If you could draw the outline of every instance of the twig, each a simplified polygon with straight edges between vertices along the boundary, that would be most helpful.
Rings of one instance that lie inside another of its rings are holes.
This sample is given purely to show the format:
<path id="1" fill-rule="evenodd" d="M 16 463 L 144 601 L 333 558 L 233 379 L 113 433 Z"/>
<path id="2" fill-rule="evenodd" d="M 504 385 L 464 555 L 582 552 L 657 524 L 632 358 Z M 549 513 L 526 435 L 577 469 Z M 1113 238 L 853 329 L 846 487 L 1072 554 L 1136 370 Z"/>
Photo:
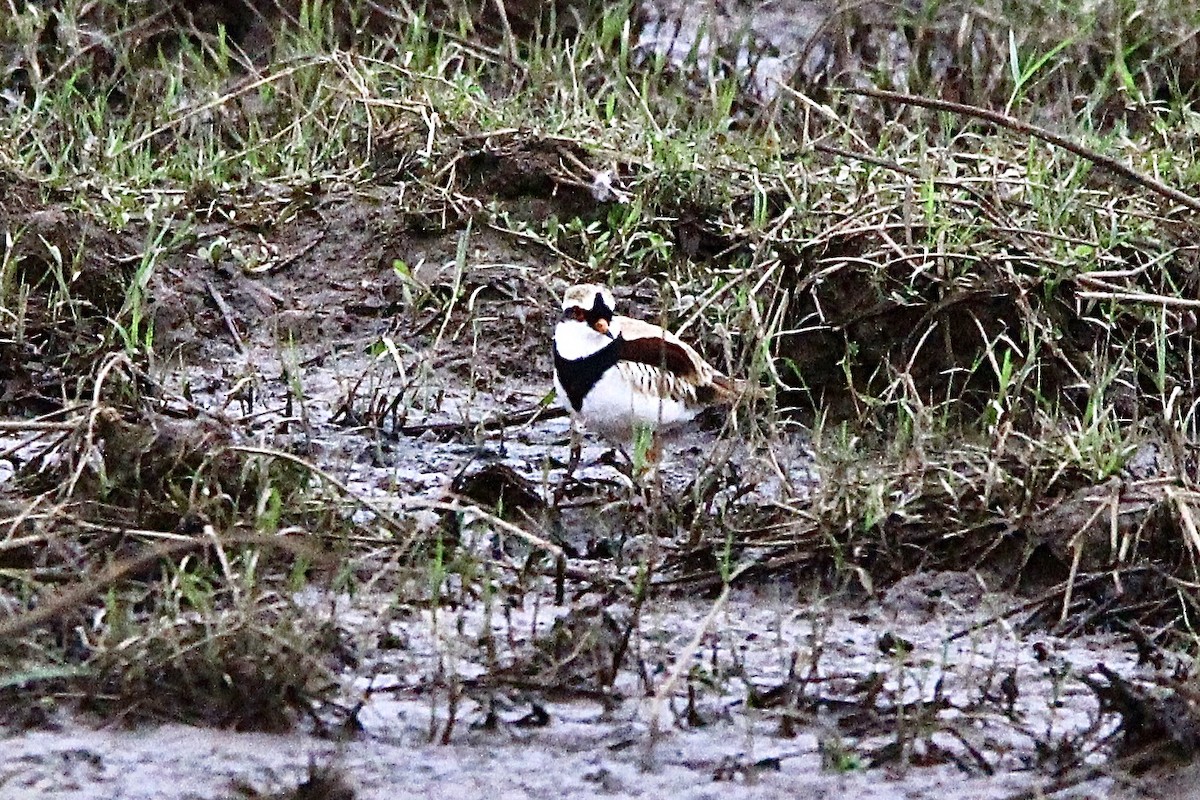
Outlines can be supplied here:
<path id="1" fill-rule="evenodd" d="M 1027 601 L 1011 607 L 1002 612 L 990 616 L 952 634 L 945 640 L 948 644 L 992 625 L 1003 620 L 1037 607 L 1060 596 L 1067 590 L 1068 584 L 1064 580 L 1050 589 Z M 1076 588 L 1085 587 L 1111 576 L 1110 572 L 1090 574 L 1079 579 L 1074 584 Z M 1134 567 L 1125 572 L 1134 573 L 1146 571 L 1146 568 Z"/>
<path id="2" fill-rule="evenodd" d="M 569 255 L 547 240 L 525 231 L 505 227 L 497 223 L 485 220 L 485 224 L 494 231 L 514 237 L 520 240 L 532 243 L 546 249 L 568 265 L 580 270 L 586 270 L 589 266 L 584 262 Z"/>
<path id="3" fill-rule="evenodd" d="M 474 516 L 503 531 L 524 540 L 529 544 L 545 551 L 556 558 L 566 558 L 562 548 L 546 539 L 523 529 L 474 505 L 466 505 L 452 501 L 438 501 L 415 497 L 402 498 L 399 506 L 405 510 L 425 510 L 467 514 Z"/>
<path id="4" fill-rule="evenodd" d="M 798 91 L 786 83 L 777 81 L 776 84 L 785 94 L 789 94 L 796 101 L 820 115 L 842 130 L 847 135 L 851 137 L 860 147 L 864 152 L 871 149 L 859 132 L 844 119 L 837 114 L 828 106 L 817 102 L 803 93 Z"/>
<path id="5" fill-rule="evenodd" d="M 273 449 L 239 445 L 228 448 L 232 451 L 278 459 L 290 462 L 302 468 L 338 489 L 343 494 L 387 524 L 394 533 L 402 535 L 410 533 L 407 526 L 370 500 L 353 492 L 347 485 L 331 474 L 311 462 L 293 454 Z"/>
<path id="6" fill-rule="evenodd" d="M 862 95 L 889 102 L 899 103 L 954 113 L 985 120 L 1018 133 L 1032 136 L 1060 147 L 1097 165 L 1136 183 L 1163 197 L 1173 200 L 1194 211 L 1200 211 L 1200 200 L 1135 170 L 1116 159 L 1081 145 L 1061 135 L 1046 129 L 1001 113 L 979 107 L 932 98 L 867 88 L 847 88 L 840 90 L 846 93 Z"/>
<path id="7" fill-rule="evenodd" d="M 511 62 L 519 62 L 519 53 L 515 36 L 507 12 L 504 0 L 493 0 L 499 15 L 504 33 L 505 43 L 508 50 L 508 55 Z"/>
<path id="8" fill-rule="evenodd" d="M 312 240 L 289 255 L 276 262 L 265 261 L 263 266 L 246 270 L 246 274 L 250 276 L 256 276 L 264 274 L 273 274 L 283 270 L 310 252 L 319 244 L 325 240 L 330 227 L 327 223 Z"/>
<path id="9" fill-rule="evenodd" d="M 1120 292 L 1078 291 L 1075 295 L 1082 298 L 1121 301 L 1152 303 L 1160 305 L 1188 308 L 1200 308 L 1200 300 L 1186 298 L 1166 296 L 1140 292 Z"/>
<path id="10" fill-rule="evenodd" d="M 94 445 L 96 424 L 101 414 L 105 413 L 107 407 L 101 404 L 103 389 L 110 373 L 119 365 L 123 365 L 132 370 L 134 365 L 125 353 L 113 353 L 107 356 L 97 372 L 90 409 L 88 413 L 83 445 L 79 450 L 80 456 L 63 493 L 63 497 L 70 497 L 87 466 L 91 463 L 90 458 Z"/>
<path id="11" fill-rule="evenodd" d="M 697 627 L 689 641 L 676 657 L 673 665 L 666 678 L 660 685 L 650 703 L 648 737 L 644 757 L 647 764 L 651 760 L 654 747 L 661 735 L 659 721 L 662 707 L 685 671 L 689 670 L 693 664 L 694 657 L 702 645 L 704 637 L 714 624 L 718 615 L 728 600 L 733 581 L 747 568 L 743 565 L 733 570 L 706 616 Z"/>
<path id="12" fill-rule="evenodd" d="M 236 348 L 240 354 L 245 355 L 247 351 L 244 343 L 236 327 L 230 307 L 211 281 L 205 281 L 205 287 L 221 314 L 226 326 L 232 337 Z"/>
<path id="13" fill-rule="evenodd" d="M 1078 767 L 1054 778 L 1045 783 L 1004 796 L 1003 800 L 1040 800 L 1100 778 L 1107 778 L 1144 791 L 1144 787 L 1136 776 L 1152 766 L 1161 764 L 1164 760 L 1164 751 L 1160 748 L 1149 746 L 1102 765 L 1086 765 Z"/>
<path id="14" fill-rule="evenodd" d="M 15 517 L 3 520 L 0 524 L 12 522 L 0 545 L 0 550 L 7 549 L 7 547 L 15 538 L 17 531 L 26 520 L 33 518 L 34 511 L 49 497 L 49 493 L 44 493 L 39 495 Z"/>
<path id="15" fill-rule="evenodd" d="M 959 189 L 968 193 L 979 203 L 989 207 L 993 205 L 983 192 L 962 180 L 950 178 L 923 175 L 919 170 L 904 166 L 892 160 L 864 153 L 857 153 L 837 147 L 818 142 L 813 144 L 813 149 L 826 154 L 875 165 L 895 172 L 918 181 L 929 179 L 936 185 Z M 1008 232 L 1035 235 L 1039 235 L 1036 231 L 1013 228 Z"/>
<path id="16" fill-rule="evenodd" d="M 392 531 L 409 539 L 401 545 L 401 552 L 405 552 L 415 539 L 406 525 L 370 499 L 355 493 L 344 483 L 328 472 L 306 460 L 287 452 L 257 447 L 237 445 L 229 448 L 234 451 L 286 460 L 303 468 L 327 482 L 349 499 L 385 522 Z M 545 539 L 491 514 L 476 506 L 447 501 L 438 501 L 417 497 L 399 498 L 398 506 L 403 510 L 426 510 L 470 514 L 505 532 L 518 537 L 558 558 L 564 555 L 562 548 Z"/>
<path id="17" fill-rule="evenodd" d="M 684 671 L 691 668 L 695 654 L 699 651 L 704 637 L 715 622 L 717 616 L 723 608 L 728 599 L 731 585 L 727 582 L 706 616 L 697 627 L 689 641 L 677 656 L 666 678 L 660 685 L 650 703 L 648 740 L 647 738 L 646 762 L 649 763 L 653 748 L 661 735 L 659 724 L 661 709 L 667 698 L 673 691 Z"/>
<path id="18" fill-rule="evenodd" d="M 23 432 L 73 431 L 78 427 L 79 421 L 53 422 L 19 421 L 14 422 L 0 422 L 0 433 Z"/>
<path id="19" fill-rule="evenodd" d="M 558 407 L 538 406 L 533 408 L 504 414 L 497 414 L 475 422 L 471 420 L 413 424 L 401 426 L 399 432 L 405 436 L 418 436 L 431 431 L 437 435 L 466 434 L 478 429 L 487 430 L 496 430 L 519 425 L 528 425 L 539 420 L 551 420 L 567 416 L 567 410 Z"/>
<path id="20" fill-rule="evenodd" d="M 159 537 L 172 537 L 169 541 L 148 547 L 144 553 L 107 565 L 94 576 L 84 581 L 78 581 L 63 590 L 42 596 L 39 600 L 37 607 L 27 612 L 0 619 L 0 640 L 19 634 L 49 622 L 78 607 L 105 589 L 119 582 L 131 574 L 136 574 L 162 560 L 181 554 L 212 547 L 221 548 L 225 542 L 285 548 L 312 559 L 319 557 L 318 553 L 296 539 L 284 539 L 279 534 L 267 535 L 234 531 L 218 533 L 212 525 L 205 525 L 202 536 L 188 536 L 159 531 L 136 531 L 139 535 L 152 534 Z"/>

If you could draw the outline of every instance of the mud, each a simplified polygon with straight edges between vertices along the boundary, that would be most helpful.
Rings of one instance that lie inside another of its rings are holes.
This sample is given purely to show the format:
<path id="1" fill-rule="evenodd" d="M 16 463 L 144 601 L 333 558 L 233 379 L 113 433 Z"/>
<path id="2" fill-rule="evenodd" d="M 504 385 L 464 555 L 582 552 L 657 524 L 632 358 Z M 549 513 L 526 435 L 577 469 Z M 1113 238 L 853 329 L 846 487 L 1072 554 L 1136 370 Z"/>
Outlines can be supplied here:
<path id="1" fill-rule="evenodd" d="M 959 795 L 1002 799 L 1048 782 L 1036 765 L 1040 747 L 1066 745 L 1112 729 L 1112 719 L 1099 716 L 1095 695 L 1076 679 L 1102 662 L 1126 674 L 1153 677 L 1110 637 L 1023 637 L 998 624 L 946 645 L 946 637 L 1013 602 L 1007 595 L 943 594 L 937 603 L 912 611 L 901 602 L 842 609 L 777 589 L 735 592 L 701 637 L 702 648 L 689 656 L 684 650 L 712 605 L 688 599 L 648 606 L 635 652 L 656 685 L 676 658 L 690 657 L 694 707 L 678 696 L 659 706 L 632 671 L 622 674 L 608 699 L 549 698 L 513 687 L 465 688 L 450 745 L 433 744 L 448 724 L 447 698 L 429 678 L 466 685 L 487 673 L 476 639 L 486 629 L 519 651 L 573 612 L 536 603 L 491 620 L 477 607 L 435 617 L 427 612 L 380 624 L 387 597 L 308 597 L 313 613 L 329 613 L 362 636 L 362 668 L 343 674 L 348 701 L 360 698 L 361 734 L 342 743 L 300 735 L 243 734 L 170 725 L 128 731 L 90 728 L 86 719 L 60 719 L 53 728 L 0 739 L 5 758 L 0 787 L 12 798 L 227 798 L 237 783 L 266 793 L 301 784 L 311 763 L 337 765 L 361 798 L 454 797 L 484 788 L 505 797 L 781 797 L 931 798 Z M 863 735 L 872 705 L 842 706 L 835 698 L 855 684 L 878 683 L 878 714 L 893 699 L 909 704 L 914 728 L 901 756 L 889 751 L 897 735 Z M 752 706 L 746 698 L 785 684 L 793 656 L 806 665 L 821 653 L 802 695 L 809 701 L 787 726 L 780 708 Z M 1114 796 L 1125 789 L 1108 777 L 1097 777 L 1057 796 L 1074 798 Z M 836 752 L 853 747 L 856 753 L 877 753 L 884 765 L 830 768 Z M 907 657 L 882 652 L 879 645 L 881 630 L 913 645 Z M 385 631 L 399 646 L 379 647 Z M 1006 678 L 1019 690 L 1005 695 Z"/>
<path id="2" fill-rule="evenodd" d="M 783 581 L 735 591 L 721 608 L 702 598 L 657 597 L 642 608 L 632 641 L 620 643 L 635 610 L 584 581 L 575 583 L 566 605 L 555 605 L 552 578 L 535 579 L 511 606 L 477 603 L 429 612 L 376 589 L 349 598 L 311 589 L 292 598 L 314 616 L 326 616 L 348 640 L 355 657 L 340 671 L 340 695 L 360 729 L 349 742 L 302 732 L 286 735 L 245 734 L 172 725 L 128 730 L 56 711 L 38 730 L 6 732 L 0 791 L 13 798 L 229 798 L 235 787 L 267 793 L 298 786 L 312 762 L 340 767 L 359 797 L 454 797 L 483 788 L 507 797 L 940 797 L 952 792 L 997 799 L 1044 784 L 1055 747 L 1093 746 L 1118 725 L 1114 714 L 1101 714 L 1096 693 L 1079 680 L 1102 663 L 1128 677 L 1155 678 L 1131 649 L 1111 636 L 1058 639 L 997 621 L 950 643 L 947 638 L 1020 603 L 965 574 L 918 574 L 875 602 L 817 600 L 801 585 Z M 297 243 L 296 256 L 252 276 L 222 261 L 183 272 L 168 267 L 154 276 L 156 327 L 179 346 L 150 370 L 155 381 L 227 426 L 237 442 L 298 450 L 381 508 L 411 509 L 414 498 L 435 503 L 462 493 L 526 492 L 524 523 L 572 553 L 573 576 L 635 570 L 640 547 L 681 548 L 637 535 L 636 493 L 597 440 L 587 439 L 579 485 L 562 483 L 569 425 L 560 415 L 499 428 L 480 424 L 502 413 L 535 409 L 549 385 L 548 331 L 558 284 L 553 266 L 489 232 L 468 239 L 467 273 L 452 276 L 458 241 L 377 237 L 385 212 L 351 203 L 328 208 L 324 232 L 285 226 L 278 241 Z M 803 497 L 816 481 L 803 433 L 784 429 L 756 450 L 717 420 L 673 441 L 661 490 L 682 495 L 712 461 L 734 463 L 742 481 L 757 487 L 730 500 L 749 508 Z M 403 290 L 429 290 L 455 281 L 468 299 L 456 308 L 390 314 Z M 1061 797 L 1095 797 L 1118 789 L 1110 777 L 1093 777 Z M 467 527 L 461 546 L 484 553 L 497 546 L 489 536 Z M 389 268 L 397 258 L 413 266 L 408 278 Z M 438 525 L 437 513 L 416 512 L 417 524 Z M 462 479 L 471 474 L 491 475 L 474 486 Z"/>
<path id="3" fill-rule="evenodd" d="M 335 187 L 277 197 L 189 199 L 204 211 L 187 249 L 171 254 L 147 280 L 155 342 L 143 384 L 163 402 L 154 438 L 119 417 L 99 419 L 104 459 L 119 453 L 141 481 L 161 486 L 161 447 L 171 447 L 173 465 L 194 470 L 212 442 L 283 450 L 300 456 L 371 503 L 354 512 L 353 521 L 369 530 L 379 509 L 401 513 L 419 532 L 446 524 L 441 504 L 475 499 L 568 554 L 564 589 L 550 572 L 515 568 L 534 547 L 467 520 L 454 531 L 459 547 L 495 569 L 512 596 L 469 598 L 468 586 L 435 612 L 369 574 L 353 597 L 310 588 L 285 599 L 338 632 L 347 652 L 336 672 L 339 709 L 280 736 L 166 724 L 134 727 L 55 707 L 0 734 L 0 796 L 18 798 L 219 798 L 292 790 L 315 763 L 335 765 L 360 797 L 458 797 L 482 790 L 508 797 L 1013 797 L 1053 790 L 1061 797 L 1152 796 L 1145 782 L 1105 771 L 1121 715 L 1101 702 L 1102 666 L 1141 686 L 1165 685 L 1187 665 L 1146 655 L 1115 634 L 1057 637 L 987 574 L 918 572 L 884 592 L 862 581 L 829 599 L 815 591 L 816 577 L 785 571 L 718 597 L 717 587 L 672 582 L 693 559 L 713 576 L 713 549 L 657 535 L 654 501 L 689 512 L 708 537 L 764 508 L 802 502 L 818 484 L 804 429 L 786 422 L 764 435 L 749 418 L 711 418 L 671 442 L 656 495 L 632 484 L 604 443 L 588 438 L 576 481 L 564 478 L 569 428 L 563 416 L 536 412 L 550 388 L 549 334 L 558 293 L 580 275 L 556 254 L 448 209 L 422 222 L 393 187 L 354 196 Z M 95 252 L 79 274 L 79 296 L 104 316 L 120 309 L 142 228 L 120 238 L 81 224 L 59 201 L 15 220 L 41 235 L 43 250 L 22 254 L 24 268 L 52 273 L 51 249 Z M 465 153 L 463 189 L 479 198 L 502 197 L 511 212 L 535 219 L 554 207 L 588 215 L 591 194 L 566 191 L 548 175 L 560 158 L 554 142 Z M 83 325 L 52 333 L 3 362 L 6 413 L 35 414 L 65 390 L 53 336 L 83 335 Z M 752 83 L 764 99 L 795 73 L 810 79 L 829 67 L 830 49 L 814 2 L 768 56 L 753 56 Z M 721 54 L 701 33 L 646 5 L 638 49 L 683 63 L 683 53 Z M 0 498 L 60 431 L 0 435 Z M 679 319 L 685 308 L 663 307 L 654 277 L 630 273 L 619 298 L 633 315 Z M 657 577 L 649 602 L 629 602 L 646 552 L 662 555 L 677 571 Z M 1182 769 L 1152 787 L 1158 796 L 1188 796 L 1190 773 Z M 800 350 L 789 354 L 806 369 L 835 368 L 836 350 L 820 341 L 811 365 Z M 731 343 L 694 328 L 704 354 L 721 365 Z M 755 37 L 780 29 L 763 13 Z M 713 474 L 732 479 L 703 487 L 700 477 Z M 6 539 L 5 559 L 26 557 Z M 744 68 L 752 57 L 736 50 L 733 63 Z M 736 39 L 737 20 L 716 34 Z"/>

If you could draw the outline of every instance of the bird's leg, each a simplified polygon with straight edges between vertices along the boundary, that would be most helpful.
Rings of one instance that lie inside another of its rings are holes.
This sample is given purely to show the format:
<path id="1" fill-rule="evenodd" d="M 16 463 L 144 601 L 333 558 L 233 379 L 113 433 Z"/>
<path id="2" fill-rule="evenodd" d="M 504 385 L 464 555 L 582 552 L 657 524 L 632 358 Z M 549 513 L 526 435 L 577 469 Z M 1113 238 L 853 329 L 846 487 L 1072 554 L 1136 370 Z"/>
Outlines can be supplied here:
<path id="1" fill-rule="evenodd" d="M 569 458 L 564 477 L 564 482 L 572 478 L 581 461 L 582 455 L 582 434 L 575 420 L 572 418 L 570 428 L 570 451 Z"/>
<path id="2" fill-rule="evenodd" d="M 580 464 L 582 456 L 582 434 L 575 420 L 573 418 L 570 425 L 570 449 L 568 462 L 563 476 L 553 493 L 553 500 L 555 507 L 559 505 L 568 487 L 573 481 L 577 483 L 578 479 L 574 478 L 574 473 Z"/>

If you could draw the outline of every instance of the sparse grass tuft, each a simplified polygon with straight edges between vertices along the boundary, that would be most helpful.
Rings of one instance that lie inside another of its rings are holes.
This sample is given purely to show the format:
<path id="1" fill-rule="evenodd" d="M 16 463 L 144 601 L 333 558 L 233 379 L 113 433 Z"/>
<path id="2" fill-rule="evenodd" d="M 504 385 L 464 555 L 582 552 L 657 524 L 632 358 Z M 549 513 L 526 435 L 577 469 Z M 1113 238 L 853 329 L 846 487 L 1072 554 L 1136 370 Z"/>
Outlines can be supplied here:
<path id="1" fill-rule="evenodd" d="M 336 631 L 307 619 L 305 612 L 270 594 L 241 600 L 234 608 L 222 609 L 225 603 L 212 594 L 219 582 L 218 575 L 206 576 L 185 560 L 165 582 L 163 602 L 178 609 L 151 621 L 141 621 L 115 597 L 108 604 L 107 637 L 93 643 L 88 676 L 68 686 L 86 698 L 84 709 L 131 723 L 176 721 L 247 731 L 285 732 L 335 698 L 337 662 L 316 654 L 337 652 Z"/>

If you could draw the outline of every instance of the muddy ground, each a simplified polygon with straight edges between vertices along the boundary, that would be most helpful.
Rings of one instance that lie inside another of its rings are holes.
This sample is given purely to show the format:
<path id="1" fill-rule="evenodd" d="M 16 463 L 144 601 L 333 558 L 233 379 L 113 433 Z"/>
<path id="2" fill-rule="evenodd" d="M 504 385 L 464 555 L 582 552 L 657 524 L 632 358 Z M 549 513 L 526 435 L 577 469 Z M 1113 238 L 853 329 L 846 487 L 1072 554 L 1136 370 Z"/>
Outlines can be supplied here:
<path id="1" fill-rule="evenodd" d="M 958 596 L 897 612 L 875 603 L 853 608 L 830 606 L 778 589 L 736 592 L 718 613 L 694 658 L 698 700 L 690 710 L 683 695 L 658 708 L 643 693 L 634 674 L 625 674 L 613 689 L 627 699 L 547 697 L 532 689 L 465 698 L 451 745 L 430 744 L 446 727 L 445 699 L 430 695 L 424 676 L 441 665 L 467 680 L 487 672 L 472 656 L 479 649 L 453 629 L 461 623 L 473 634 L 486 624 L 473 609 L 436 622 L 426 613 L 370 629 L 360 668 L 344 673 L 347 698 L 362 697 L 362 733 L 343 743 L 297 734 L 239 733 L 174 725 L 91 729 L 86 719 L 64 720 L 60 728 L 5 738 L 6 764 L 2 776 L 6 797 L 101 798 L 227 798 L 236 783 L 267 793 L 303 783 L 311 762 L 338 765 L 359 797 L 451 798 L 486 789 L 504 797 L 714 797 L 1007 798 L 1054 784 L 1037 769 L 1038 742 L 1063 745 L 1112 730 L 1098 717 L 1095 694 L 1072 677 L 1103 662 L 1124 675 L 1151 677 L 1119 643 L 1108 637 L 1024 636 L 998 625 L 946 646 L 944 636 L 1012 603 L 1008 596 Z M 657 603 L 644 619 L 636 653 L 657 682 L 712 609 L 709 603 L 686 600 Z M 940 682 L 943 699 L 908 722 L 922 740 L 900 761 L 889 756 L 890 736 L 858 736 L 873 726 L 860 703 L 834 701 L 835 696 L 860 698 L 877 679 L 876 691 L 915 703 L 932 700 Z M 1191 797 L 1195 783 L 1173 774 L 1170 782 L 1108 777 L 1102 771 L 1060 797 Z M 791 658 L 810 659 L 814 645 L 824 650 L 806 693 L 829 698 L 789 714 L 768 702 L 751 708 L 746 691 L 769 692 L 785 685 Z M 519 610 L 494 630 L 521 646 L 572 611 L 547 605 Z M 388 597 L 361 597 L 339 609 L 337 618 L 351 628 L 376 621 Z M 875 752 L 889 767 L 833 767 L 849 743 L 860 753 Z M 880 632 L 890 632 L 913 643 L 913 653 L 902 658 L 879 651 Z M 384 651 L 377 646 L 381 626 L 402 642 Z M 925 739 L 926 713 L 938 716 L 940 732 Z M 1015 680 L 1020 696 L 1006 698 L 1005 680 Z M 945 576 L 945 582 L 963 589 L 963 576 Z M 330 613 L 328 597 L 313 612 Z M 963 745 L 978 749 L 978 762 Z"/>
<path id="2" fill-rule="evenodd" d="M 1180 667 L 1174 663 L 1144 664 L 1129 641 L 1110 635 L 1050 636 L 992 576 L 976 573 L 918 573 L 883 592 L 844 591 L 832 598 L 801 573 L 759 582 L 718 598 L 713 589 L 665 579 L 627 642 L 630 600 L 605 587 L 635 579 L 645 550 L 685 559 L 688 543 L 641 534 L 648 501 L 607 458 L 603 443 L 588 439 L 579 483 L 562 483 L 569 427 L 560 415 L 525 421 L 550 388 L 549 332 L 563 277 L 552 256 L 491 230 L 418 238 L 394 229 L 385 196 L 368 200 L 329 194 L 263 239 L 214 222 L 196 242 L 197 253 L 210 249 L 210 236 L 266 254 L 257 274 L 191 255 L 156 272 L 150 285 L 158 358 L 146 369 L 167 397 L 183 398 L 241 444 L 297 451 L 362 497 L 431 529 L 442 523 L 435 504 L 509 485 L 529 494 L 521 523 L 568 551 L 565 598 L 558 600 L 553 572 L 523 576 L 521 591 L 498 606 L 482 601 L 430 610 L 404 601 L 404 589 L 371 579 L 368 565 L 387 561 L 387 547 L 357 568 L 369 572 L 354 595 L 310 587 L 290 598 L 314 618 L 327 619 L 344 641 L 336 695 L 359 729 L 348 738 L 302 723 L 295 733 L 269 734 L 99 718 L 58 708 L 29 730 L 9 729 L 0 742 L 2 795 L 13 798 L 219 798 L 284 790 L 306 782 L 310 765 L 335 766 L 358 797 L 456 797 L 485 788 L 506 797 L 1021 797 L 1064 781 L 1063 797 L 1188 796 L 1187 790 L 1107 774 L 1102 743 L 1117 731 L 1119 718 L 1100 709 L 1101 666 L 1126 679 L 1157 682 Z M 753 448 L 730 421 L 715 419 L 673 441 L 660 492 L 682 501 L 715 459 L 753 490 L 716 492 L 705 514 L 801 502 L 818 480 L 801 426 L 784 427 Z M 496 553 L 498 569 L 518 569 L 530 543 L 469 524 L 461 532 L 465 549 Z M 401 311 L 403 293 L 456 284 L 464 301 L 448 313 Z M 1051 777 L 1054 759 L 1079 755 L 1097 770 Z M 636 313 L 658 313 L 636 287 L 617 294 Z M 496 428 L 479 424 L 504 413 L 518 420 Z M 413 267 L 407 277 L 392 267 L 397 259 Z"/>
<path id="3" fill-rule="evenodd" d="M 868 393 L 900 362 L 918 400 L 931 384 L 984 393 L 995 388 L 982 355 L 956 345 L 1065 332 L 1031 385 L 1067 398 L 1087 381 L 1072 374 L 1094 352 L 1123 350 L 1073 318 L 1059 328 L 1051 291 L 1019 271 L 1053 262 L 1024 254 L 1040 239 L 985 203 L 1002 235 L 975 249 L 960 294 L 946 295 L 916 258 L 923 232 L 908 219 L 860 228 L 854 201 L 772 248 L 779 333 L 769 356 L 790 366 L 762 380 L 764 393 L 729 413 L 712 413 L 671 441 L 657 480 L 633 480 L 625 457 L 588 437 L 578 473 L 565 476 L 570 426 L 549 399 L 550 337 L 561 290 L 581 279 L 612 280 L 623 312 L 676 326 L 718 367 L 737 376 L 762 343 L 696 309 L 710 281 L 635 262 L 617 277 L 536 240 L 528 224 L 556 216 L 604 226 L 619 197 L 598 197 L 596 180 L 635 180 L 638 167 L 531 130 L 446 134 L 445 163 L 415 168 L 404 128 L 371 142 L 373 180 L 254 185 L 240 196 L 205 189 L 141 191 L 138 218 L 107 228 L 79 209 L 112 198 L 45 190 L 29 177 L 0 172 L 0 221 L 16 235 L 3 253 L 28 291 L 0 350 L 0 577 L 0 656 L 14 654 L 0 677 L 0 798 L 458 797 L 486 790 L 505 797 L 1183 798 L 1196 796 L 1200 721 L 1185 644 L 1190 631 L 1187 469 L 1169 463 L 1169 435 L 1148 435 L 1104 484 L 1080 467 L 1013 472 L 1016 484 L 1054 473 L 1017 519 L 995 521 L 981 486 L 1034 449 L 995 447 L 994 473 L 912 452 L 891 463 L 864 448 L 819 458 L 811 434 L 820 408 L 781 410 L 802 393 L 796 378 L 842 376 Z M 677 241 L 687 271 L 721 270 L 771 237 L 727 218 L 761 209 L 777 234 L 793 214 L 782 192 L 709 208 L 694 202 L 647 213 Z M 877 467 L 879 494 L 910 486 L 926 506 L 880 520 L 861 507 L 815 508 L 835 482 L 869 479 Z M 647 5 L 635 49 L 673 59 L 694 49 L 702 28 L 664 22 L 677 4 Z M 750 90 L 828 71 L 833 46 L 820 36 L 802 61 L 773 55 L 755 62 Z M 1136 295 L 1157 297 L 1160 242 L 1150 238 L 1115 253 Z M 754 34 L 789 52 L 814 35 L 811 20 L 780 41 L 765 11 Z M 1146 351 L 1189 330 L 1185 313 L 1164 310 Z M 127 324 L 144 291 L 146 325 L 122 348 L 111 328 Z M 147 673 L 155 636 L 177 647 L 160 673 Z M 758 280 L 753 259 L 722 296 L 718 305 Z M 830 390 L 826 409 L 853 409 L 865 396 Z M 907 334 L 932 319 L 944 348 Z M 136 271 L 154 241 L 169 242 L 146 275 Z M 943 507 L 963 515 L 941 529 L 926 525 Z M 1192 272 L 1181 254 L 1162 285 Z M 885 483 L 887 468 L 931 479 Z M 913 55 L 892 36 L 897 63 Z"/>

